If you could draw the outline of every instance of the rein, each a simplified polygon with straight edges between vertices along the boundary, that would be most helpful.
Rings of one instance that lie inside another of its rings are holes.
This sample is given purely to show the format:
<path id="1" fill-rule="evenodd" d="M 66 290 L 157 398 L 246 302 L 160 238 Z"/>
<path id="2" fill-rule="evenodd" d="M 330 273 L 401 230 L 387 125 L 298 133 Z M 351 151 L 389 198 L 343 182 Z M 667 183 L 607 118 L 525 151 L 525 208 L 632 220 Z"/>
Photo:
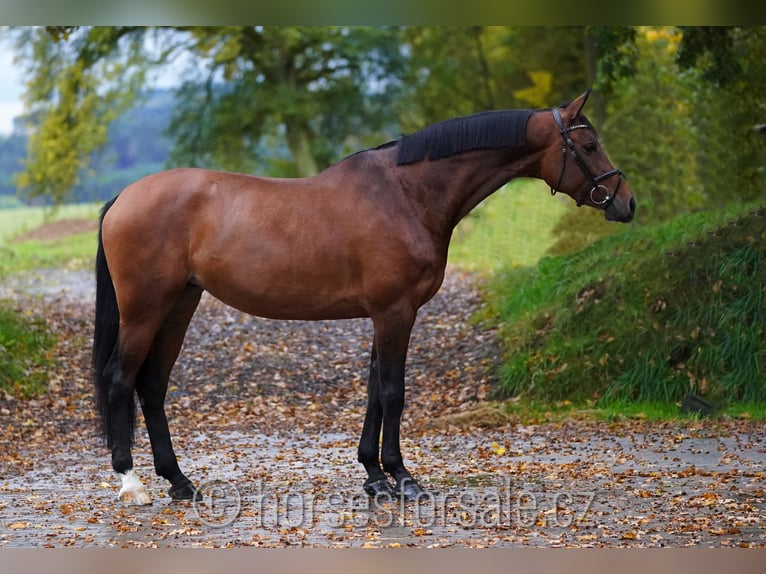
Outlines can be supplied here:
<path id="1" fill-rule="evenodd" d="M 565 128 L 558 108 L 553 108 L 552 111 L 554 120 L 559 130 L 563 140 L 562 153 L 562 165 L 557 185 L 551 188 L 551 195 L 555 195 L 562 182 L 566 167 L 567 151 L 571 152 L 573 159 L 585 176 L 588 182 L 577 199 L 575 204 L 579 207 L 588 199 L 595 205 L 607 209 L 616 196 L 623 178 L 623 172 L 615 168 L 594 177 L 585 163 L 577 152 L 575 144 L 568 133 L 577 129 L 594 129 L 586 124 L 579 124 Z M 618 174 L 618 182 L 612 194 L 607 187 L 599 182 Z M 602 190 L 605 196 L 598 201 L 593 194 L 598 190 Z"/>

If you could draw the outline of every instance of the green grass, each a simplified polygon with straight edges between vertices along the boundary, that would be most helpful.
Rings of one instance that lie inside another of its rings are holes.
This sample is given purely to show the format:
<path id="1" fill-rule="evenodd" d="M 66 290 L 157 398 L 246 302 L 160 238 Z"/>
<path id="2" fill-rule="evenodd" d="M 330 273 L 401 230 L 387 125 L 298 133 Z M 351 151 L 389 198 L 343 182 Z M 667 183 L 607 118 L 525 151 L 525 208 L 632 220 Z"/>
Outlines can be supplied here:
<path id="1" fill-rule="evenodd" d="M 54 209 L 41 207 L 24 207 L 5 209 L 0 209 L 0 245 L 10 242 L 13 238 L 25 232 L 36 228 L 47 222 L 68 219 L 82 218 L 91 219 L 97 219 L 101 207 L 101 203 L 88 203 L 86 204 L 67 204 Z"/>
<path id="2" fill-rule="evenodd" d="M 614 422 L 627 420 L 646 421 L 676 421 L 680 422 L 702 420 L 699 414 L 681 414 L 679 403 L 660 401 L 635 401 L 627 400 L 571 402 L 567 400 L 555 401 L 532 399 L 523 399 L 505 402 L 505 411 L 523 424 L 555 423 L 569 420 Z M 729 405 L 719 411 L 715 411 L 711 416 L 719 420 L 723 418 L 757 421 L 766 421 L 766 403 L 749 402 Z"/>
<path id="3" fill-rule="evenodd" d="M 56 340 L 42 321 L 26 316 L 0 301 L 0 390 L 19 396 L 33 396 L 43 391 L 46 385 L 45 369 L 50 359 L 48 353 Z"/>
<path id="4" fill-rule="evenodd" d="M 17 243 L 14 239 L 23 233 L 34 229 L 47 222 L 76 218 L 97 219 L 100 208 L 99 204 L 64 205 L 54 211 L 39 207 L 29 207 L 0 210 L 0 276 L 46 268 L 58 268 L 81 269 L 90 267 L 94 259 L 97 245 L 97 236 L 95 232 L 71 235 L 60 240 L 46 241 L 31 240 Z"/>
<path id="5" fill-rule="evenodd" d="M 449 261 L 464 269 L 481 273 L 493 272 L 503 268 L 534 265 L 557 240 L 552 233 L 553 227 L 568 207 L 562 197 L 552 198 L 547 187 L 540 180 L 520 179 L 514 181 L 488 198 L 457 226 L 450 248 Z"/>
<path id="6" fill-rule="evenodd" d="M 10 274 L 48 268 L 83 269 L 89 268 L 93 265 L 97 244 L 97 234 L 93 232 L 71 235 L 60 240 L 50 241 L 40 241 L 32 240 L 19 243 L 0 243 L 0 277 Z"/>
<path id="7" fill-rule="evenodd" d="M 32 208 L 26 207 L 0 210 L 0 278 L 10 274 L 46 268 L 85 268 L 91 266 L 95 255 L 97 238 L 96 233 L 76 234 L 56 241 L 34 241 L 14 242 L 14 238 L 47 222 L 63 219 L 82 218 L 97 218 L 100 206 L 94 204 L 62 206 L 53 212 L 40 207 Z M 18 396 L 35 396 L 46 389 L 46 368 L 50 360 L 49 353 L 56 339 L 42 320 L 18 311 L 11 303 L 0 301 L 0 390 Z"/>
<path id="8" fill-rule="evenodd" d="M 544 257 L 536 267 L 507 269 L 496 275 L 489 288 L 488 318 L 499 324 L 506 354 L 501 374 L 503 393 L 554 403 L 566 399 L 574 402 L 595 401 L 599 405 L 642 402 L 674 405 L 689 391 L 723 404 L 766 402 L 766 391 L 761 366 L 766 364 L 766 339 L 763 328 L 766 276 L 766 208 L 734 206 L 724 210 L 685 215 L 667 224 L 630 227 L 571 256 Z"/>

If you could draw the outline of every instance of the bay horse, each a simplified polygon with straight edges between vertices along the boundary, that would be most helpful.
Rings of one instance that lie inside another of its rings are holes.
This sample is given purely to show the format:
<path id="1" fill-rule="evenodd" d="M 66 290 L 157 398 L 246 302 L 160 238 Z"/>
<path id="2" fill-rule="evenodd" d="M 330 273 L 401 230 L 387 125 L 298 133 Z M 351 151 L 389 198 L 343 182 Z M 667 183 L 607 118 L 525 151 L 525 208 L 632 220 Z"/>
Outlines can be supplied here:
<path id="1" fill-rule="evenodd" d="M 201 494 L 181 471 L 173 449 L 164 407 L 170 374 L 203 291 L 244 312 L 264 318 L 314 320 L 370 317 L 374 330 L 367 393 L 367 407 L 357 454 L 368 475 L 363 487 L 367 494 L 415 499 L 424 492 L 405 467 L 400 448 L 400 422 L 405 400 L 405 363 L 411 331 L 419 308 L 437 293 L 444 276 L 450 239 L 455 225 L 489 195 L 515 177 L 538 177 L 580 204 L 603 210 L 606 220 L 630 222 L 636 203 L 621 171 L 612 166 L 583 110 L 589 91 L 571 102 L 551 109 L 492 111 L 446 120 L 373 149 L 356 152 L 311 178 L 279 179 L 192 168 L 173 169 L 145 177 L 127 187 L 102 209 L 96 263 L 97 288 L 93 350 L 93 369 L 98 408 L 113 468 L 123 481 L 118 498 L 128 504 L 149 504 L 150 496 L 133 469 L 131 450 L 136 413 L 135 396 L 139 399 L 150 440 L 156 473 L 170 482 L 170 498 L 199 500 Z"/>

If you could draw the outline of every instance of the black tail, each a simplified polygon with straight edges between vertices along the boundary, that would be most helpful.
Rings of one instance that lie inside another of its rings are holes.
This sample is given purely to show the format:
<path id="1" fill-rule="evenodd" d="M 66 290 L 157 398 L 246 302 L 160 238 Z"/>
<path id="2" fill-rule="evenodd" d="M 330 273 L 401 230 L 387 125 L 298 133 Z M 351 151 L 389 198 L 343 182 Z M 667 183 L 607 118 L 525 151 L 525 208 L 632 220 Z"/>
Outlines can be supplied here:
<path id="1" fill-rule="evenodd" d="M 112 435 L 109 422 L 108 398 L 110 378 L 105 376 L 105 369 L 115 349 L 119 331 L 119 314 L 114 287 L 104 252 L 101 231 L 104 216 L 117 198 L 116 197 L 105 204 L 101 212 L 95 270 L 96 274 L 96 291 L 95 322 L 92 360 L 93 378 L 96 389 L 96 401 L 101 423 L 101 431 L 107 442 L 108 447 L 112 445 Z M 133 397 L 129 406 L 129 415 L 130 435 L 132 438 L 136 413 L 135 400 Z"/>

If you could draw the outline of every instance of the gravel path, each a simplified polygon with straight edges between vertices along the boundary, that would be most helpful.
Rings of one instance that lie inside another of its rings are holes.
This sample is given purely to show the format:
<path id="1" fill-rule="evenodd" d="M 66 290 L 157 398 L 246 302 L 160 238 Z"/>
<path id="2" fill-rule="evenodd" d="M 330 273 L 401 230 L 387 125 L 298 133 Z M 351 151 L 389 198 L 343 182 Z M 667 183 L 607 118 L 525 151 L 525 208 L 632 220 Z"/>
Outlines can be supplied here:
<path id="1" fill-rule="evenodd" d="M 35 400 L 0 397 L 0 546 L 688 546 L 766 546 L 766 436 L 763 425 L 746 421 L 710 421 L 687 424 L 577 422 L 522 427 L 484 401 L 492 389 L 491 368 L 500 355 L 493 332 L 470 320 L 480 304 L 473 276 L 450 269 L 443 289 L 421 312 L 410 347 L 403 438 L 404 459 L 431 495 L 415 504 L 375 504 L 362 494 L 363 470 L 354 458 L 364 413 L 366 374 L 372 332 L 369 321 L 301 322 L 268 321 L 243 315 L 206 296 L 191 325 L 172 378 L 167 410 L 182 468 L 208 492 L 203 504 L 169 502 L 165 483 L 154 475 L 146 432 L 139 431 L 134 451 L 137 469 L 155 499 L 152 507 L 123 507 L 116 499 L 118 483 L 110 471 L 108 453 L 94 433 L 95 421 L 88 371 L 92 310 L 92 283 L 88 274 L 56 272 L 25 276 L 6 283 L 2 295 L 15 297 L 19 307 L 43 315 L 60 337 L 50 372 L 51 392 Z"/>

